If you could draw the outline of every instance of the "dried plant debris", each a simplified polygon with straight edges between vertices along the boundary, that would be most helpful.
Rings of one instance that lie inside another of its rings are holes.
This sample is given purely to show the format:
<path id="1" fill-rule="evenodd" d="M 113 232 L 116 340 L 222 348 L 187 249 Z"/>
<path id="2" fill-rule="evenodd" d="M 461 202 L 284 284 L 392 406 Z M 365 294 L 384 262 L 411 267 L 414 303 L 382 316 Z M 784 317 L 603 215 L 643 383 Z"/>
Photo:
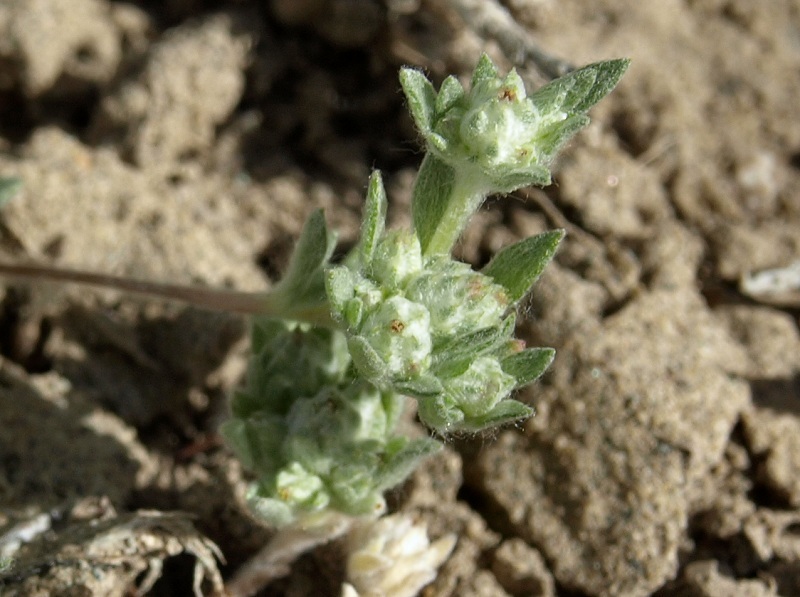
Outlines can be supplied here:
<path id="1" fill-rule="evenodd" d="M 106 514 L 102 519 L 88 519 L 73 523 L 36 540 L 22 545 L 17 552 L 11 555 L 12 563 L 0 576 L 4 597 L 52 596 L 84 594 L 123 597 L 133 591 L 143 594 L 150 590 L 159 578 L 166 560 L 185 552 L 196 558 L 194 577 L 192 589 L 196 597 L 211 594 L 223 595 L 223 584 L 217 563 L 223 557 L 218 547 L 196 531 L 187 514 L 140 511 L 120 516 Z"/>

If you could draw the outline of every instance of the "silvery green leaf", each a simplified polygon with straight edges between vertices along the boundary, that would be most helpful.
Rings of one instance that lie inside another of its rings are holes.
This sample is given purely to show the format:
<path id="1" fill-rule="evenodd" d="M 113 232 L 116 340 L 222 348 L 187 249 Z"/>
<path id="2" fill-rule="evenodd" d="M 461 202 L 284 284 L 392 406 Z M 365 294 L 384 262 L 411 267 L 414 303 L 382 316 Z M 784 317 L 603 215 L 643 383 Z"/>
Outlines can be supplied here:
<path id="1" fill-rule="evenodd" d="M 585 113 L 611 91 L 618 83 L 630 64 L 630 59 L 616 59 L 596 63 L 583 67 L 555 80 L 538 90 L 529 97 L 539 109 L 545 112 L 559 110 L 572 114 Z"/>
<path id="2" fill-rule="evenodd" d="M 530 164 L 524 171 L 494 172 L 490 178 L 493 186 L 493 192 L 501 194 L 510 193 L 520 188 L 533 185 L 542 187 L 547 186 L 552 182 L 550 171 L 548 167 L 540 164 Z"/>
<path id="3" fill-rule="evenodd" d="M 396 392 L 418 398 L 423 398 L 436 395 L 442 392 L 443 387 L 438 378 L 432 375 L 422 375 L 414 379 L 402 382 L 395 382 L 392 387 Z"/>
<path id="4" fill-rule="evenodd" d="M 565 234 L 565 230 L 553 230 L 523 240 L 502 249 L 482 271 L 497 283 L 505 288 L 512 302 L 516 303 L 528 292 L 533 284 L 553 257 L 559 245 Z"/>
<path id="5" fill-rule="evenodd" d="M 358 298 L 352 298 L 347 302 L 343 311 L 343 318 L 346 325 L 350 328 L 354 329 L 360 326 L 363 320 L 365 310 L 363 301 Z"/>
<path id="6" fill-rule="evenodd" d="M 630 64 L 630 59 L 625 58 L 621 59 L 616 59 L 595 63 L 583 68 L 597 71 L 595 81 L 588 93 L 586 93 L 581 101 L 574 105 L 573 110 L 586 112 L 614 89 L 617 85 L 627 70 Z"/>
<path id="7" fill-rule="evenodd" d="M 518 401 L 510 399 L 506 399 L 497 404 L 493 409 L 484 415 L 466 420 L 460 424 L 460 430 L 467 431 L 476 432 L 510 423 L 528 418 L 534 414 L 534 410 Z"/>
<path id="8" fill-rule="evenodd" d="M 243 466 L 264 476 L 274 475 L 280 465 L 281 448 L 285 435 L 285 426 L 275 417 L 240 419 L 234 418 L 224 422 L 220 428 L 220 432 L 242 462 Z"/>
<path id="9" fill-rule="evenodd" d="M 381 398 L 382 406 L 385 414 L 387 429 L 394 430 L 404 412 L 406 404 L 406 397 L 394 391 L 381 391 Z"/>
<path id="10" fill-rule="evenodd" d="M 370 178 L 364 211 L 362 217 L 360 244 L 360 250 L 363 264 L 368 264 L 371 260 L 376 247 L 384 232 L 387 204 L 386 195 L 380 172 L 374 171 Z"/>
<path id="11" fill-rule="evenodd" d="M 517 387 L 521 387 L 535 380 L 543 374 L 553 361 L 555 354 L 555 350 L 551 348 L 529 348 L 505 358 L 502 360 L 501 365 L 504 371 L 517 379 Z"/>
<path id="12" fill-rule="evenodd" d="M 356 281 L 357 274 L 348 268 L 343 266 L 335 266 L 328 269 L 325 274 L 325 284 L 327 297 L 335 319 L 344 319 L 345 314 L 348 303 L 354 298 Z"/>
<path id="13" fill-rule="evenodd" d="M 471 87 L 474 88 L 478 86 L 482 83 L 489 82 L 498 77 L 498 73 L 497 69 L 487 54 L 483 53 L 480 58 L 473 72 L 471 80 Z"/>
<path id="14" fill-rule="evenodd" d="M 439 442 L 428 438 L 423 438 L 412 440 L 402 437 L 397 437 L 387 444 L 386 449 L 387 454 L 386 459 L 374 482 L 378 489 L 385 490 L 395 486 L 407 478 L 419 464 L 421 460 L 441 450 L 442 446 Z"/>
<path id="15" fill-rule="evenodd" d="M 322 210 L 317 210 L 309 216 L 290 260 L 287 271 L 282 279 L 270 295 L 288 317 L 295 313 L 325 304 L 327 300 L 325 289 L 325 270 L 336 243 L 336 234 L 328 230 Z"/>
<path id="16" fill-rule="evenodd" d="M 386 364 L 367 340 L 360 336 L 351 336 L 348 340 L 348 347 L 352 359 L 360 374 L 366 379 L 380 386 L 380 382 L 386 378 Z"/>
<path id="17" fill-rule="evenodd" d="M 537 143 L 543 155 L 548 157 L 548 159 L 552 158 L 571 137 L 590 122 L 589 118 L 585 113 L 581 113 L 568 116 L 563 120 L 554 122 L 541 127 L 537 139 Z"/>
<path id="18" fill-rule="evenodd" d="M 406 96 L 409 109 L 419 131 L 425 136 L 432 130 L 436 100 L 436 92 L 432 84 L 420 71 L 412 68 L 402 68 L 399 76 L 402 88 Z"/>
<path id="19" fill-rule="evenodd" d="M 425 156 L 416 181 L 413 194 L 412 211 L 414 230 L 419 240 L 423 255 L 428 255 L 428 246 L 442 222 L 447 217 L 448 203 L 455 179 L 455 174 L 452 168 L 440 159 L 429 153 Z"/>
<path id="20" fill-rule="evenodd" d="M 589 67 L 584 67 L 571 72 L 553 81 L 539 89 L 531 95 L 531 99 L 540 111 L 545 114 L 560 111 L 567 113 L 578 113 L 577 106 L 591 89 L 596 77 L 596 69 Z"/>
<path id="21" fill-rule="evenodd" d="M 308 279 L 314 273 L 322 270 L 327 263 L 333 251 L 336 241 L 336 234 L 328 230 L 322 210 L 315 210 L 309 217 L 301 233 L 281 284 L 285 284 L 291 288 L 303 288 L 315 283 Z"/>
<path id="22" fill-rule="evenodd" d="M 462 100 L 465 94 L 464 88 L 455 76 L 450 75 L 443 81 L 436 99 L 435 108 L 435 113 L 437 117 L 441 116 L 461 100 Z"/>
<path id="23" fill-rule="evenodd" d="M 450 146 L 448 140 L 443 136 L 435 132 L 431 132 L 426 139 L 429 147 L 441 153 L 446 152 Z"/>
<path id="24" fill-rule="evenodd" d="M 351 365 L 345 336 L 342 332 L 329 328 L 257 317 L 253 321 L 251 334 L 253 347 L 249 361 L 246 386 L 234 395 L 231 405 L 233 415 L 240 418 L 270 414 L 285 416 L 293 402 L 301 398 L 316 395 L 323 387 L 342 383 Z M 295 375 L 298 370 L 305 372 L 302 376 Z"/>
<path id="25" fill-rule="evenodd" d="M 510 338 L 513 328 L 508 327 L 508 320 L 514 322 L 514 317 L 509 317 L 502 324 L 492 328 L 485 328 L 472 333 L 461 335 L 450 339 L 446 342 L 434 347 L 434 361 L 430 369 L 440 378 L 450 378 L 464 373 L 472 361 L 483 354 L 497 350 Z"/>
<path id="26" fill-rule="evenodd" d="M 376 488 L 378 451 L 364 450 L 360 452 L 355 452 L 347 459 L 341 459 L 332 469 L 327 482 L 332 498 L 333 506 L 354 515 L 367 515 L 382 510 L 385 504 L 381 491 Z"/>
<path id="27" fill-rule="evenodd" d="M 422 423 L 428 427 L 442 433 L 446 433 L 459 430 L 462 423 L 465 417 L 463 412 L 446 394 L 442 393 L 431 397 L 418 400 L 418 415 Z"/>

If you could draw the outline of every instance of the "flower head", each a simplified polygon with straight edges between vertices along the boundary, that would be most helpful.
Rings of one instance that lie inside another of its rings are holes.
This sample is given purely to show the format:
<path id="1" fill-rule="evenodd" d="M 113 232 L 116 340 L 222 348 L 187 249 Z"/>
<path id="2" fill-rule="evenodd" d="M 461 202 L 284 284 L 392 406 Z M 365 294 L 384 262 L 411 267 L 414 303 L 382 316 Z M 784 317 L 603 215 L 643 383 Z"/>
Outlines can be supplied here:
<path id="1" fill-rule="evenodd" d="M 502 78 L 491 60 L 484 53 L 474 71 L 468 92 L 453 75 L 445 79 L 438 94 L 421 72 L 406 68 L 401 73 L 401 80 L 413 116 L 430 152 L 449 165 L 459 174 L 467 171 L 476 184 L 482 184 L 485 192 L 509 192 L 529 184 L 547 185 L 550 181 L 549 167 L 556 153 L 570 137 L 589 122 L 586 111 L 613 88 L 628 66 L 628 60 L 612 60 L 587 66 L 552 82 L 529 96 L 519 75 L 513 69 Z"/>
<path id="2" fill-rule="evenodd" d="M 529 416 L 533 410 L 509 398 L 514 389 L 533 380 L 544 371 L 553 355 L 548 349 L 539 360 L 519 360 L 520 345 L 513 340 L 514 326 L 513 306 L 525 293 L 551 257 L 561 237 L 560 231 L 533 244 L 512 245 L 493 262 L 484 274 L 446 255 L 422 256 L 417 235 L 410 231 L 383 231 L 384 195 L 377 172 L 370 183 L 361 241 L 355 254 L 346 260 L 346 264 L 330 268 L 325 275 L 333 319 L 343 325 L 352 362 L 360 375 L 383 391 L 417 397 L 421 421 L 440 432 L 476 430 Z M 515 261 L 511 269 L 507 260 Z"/>
<path id="3" fill-rule="evenodd" d="M 252 385 L 233 399 L 234 417 L 224 423 L 221 431 L 246 467 L 257 473 L 258 479 L 251 489 L 250 502 L 254 510 L 273 523 L 286 524 L 304 515 L 328 509 L 355 515 L 378 514 L 384 510 L 383 492 L 405 478 L 421 459 L 439 449 L 439 443 L 426 438 L 413 440 L 394 433 L 404 402 L 404 397 L 352 378 L 349 357 L 342 359 L 347 353 L 345 336 L 340 332 L 306 327 L 283 321 L 254 328 L 254 346 L 262 342 L 276 349 L 274 362 L 266 359 L 262 351 L 253 352 L 250 375 L 258 374 L 261 389 Z M 287 373 L 292 374 L 299 393 L 288 402 L 283 394 Z M 306 367 L 307 379 L 299 379 L 289 364 L 292 359 Z M 260 334 L 269 330 L 269 339 L 260 339 Z"/>
<path id="4" fill-rule="evenodd" d="M 364 597 L 414 597 L 426 585 L 435 579 L 436 571 L 449 556 L 456 543 L 455 535 L 448 535 L 431 543 L 427 535 L 427 530 L 422 524 L 416 523 L 407 515 L 398 513 L 373 521 L 368 521 L 351 531 L 347 543 L 350 551 L 347 561 L 347 575 L 350 584 L 343 594 Z"/>

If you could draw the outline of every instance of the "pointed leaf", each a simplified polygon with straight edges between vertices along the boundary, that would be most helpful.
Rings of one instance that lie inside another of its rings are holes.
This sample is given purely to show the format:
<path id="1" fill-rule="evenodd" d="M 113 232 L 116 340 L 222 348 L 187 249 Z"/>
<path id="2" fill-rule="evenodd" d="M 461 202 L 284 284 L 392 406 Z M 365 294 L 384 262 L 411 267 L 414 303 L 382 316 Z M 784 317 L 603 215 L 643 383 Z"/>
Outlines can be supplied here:
<path id="1" fill-rule="evenodd" d="M 364 317 L 365 310 L 363 301 L 358 298 L 353 298 L 346 303 L 343 313 L 344 321 L 349 328 L 352 329 L 358 328 L 361 324 Z"/>
<path id="2" fill-rule="evenodd" d="M 323 211 L 319 209 L 314 211 L 309 217 L 303 229 L 299 238 L 287 272 L 287 276 L 294 274 L 301 275 L 324 265 L 331 254 L 335 243 L 335 235 L 327 229 Z"/>
<path id="3" fill-rule="evenodd" d="M 529 348 L 505 358 L 501 363 L 503 371 L 516 378 L 518 388 L 531 383 L 542 375 L 553 361 L 555 354 L 555 350 L 551 348 Z"/>
<path id="4" fill-rule="evenodd" d="M 503 320 L 502 324 L 496 327 L 483 329 L 475 332 L 458 336 L 434 347 L 434 361 L 431 366 L 431 370 L 439 377 L 444 378 L 456 377 L 468 369 L 470 364 L 478 357 L 485 353 L 495 350 L 505 343 L 513 333 L 515 318 L 511 316 Z"/>
<path id="5" fill-rule="evenodd" d="M 417 398 L 424 398 L 437 395 L 443 391 L 443 387 L 438 378 L 430 375 L 423 375 L 413 380 L 399 383 L 394 383 L 392 387 L 396 392 Z"/>
<path id="6" fill-rule="evenodd" d="M 525 295 L 542 272 L 545 267 L 552 259 L 560 242 L 565 234 L 565 230 L 554 230 L 520 241 L 501 250 L 482 271 L 506 289 L 512 302 L 516 303 Z"/>
<path id="7" fill-rule="evenodd" d="M 443 153 L 447 152 L 450 146 L 447 139 L 443 136 L 435 132 L 431 132 L 427 137 L 427 143 L 429 151 L 434 150 Z"/>
<path id="8" fill-rule="evenodd" d="M 571 114 L 576 112 L 575 107 L 591 89 L 596 77 L 595 69 L 582 68 L 571 72 L 555 80 L 535 92 L 532 98 L 539 110 L 544 114 L 561 111 Z"/>
<path id="9" fill-rule="evenodd" d="M 535 92 L 529 97 L 539 109 L 546 114 L 556 110 L 561 110 L 570 114 L 578 114 L 586 112 L 612 90 L 617 84 L 629 66 L 630 60 L 626 59 L 617 59 L 592 64 L 572 72 L 553 81 Z"/>
<path id="10" fill-rule="evenodd" d="M 587 125 L 590 121 L 589 117 L 584 114 L 578 114 L 569 117 L 562 121 L 553 123 L 542 132 L 541 136 L 537 138 L 537 146 L 548 161 L 553 157 L 572 136 Z"/>
<path id="11" fill-rule="evenodd" d="M 488 413 L 480 417 L 466 420 L 458 426 L 458 430 L 477 432 L 492 427 L 494 427 L 513 422 L 530 417 L 534 414 L 534 410 L 530 407 L 516 400 L 508 399 L 502 401 L 493 409 Z"/>
<path id="12" fill-rule="evenodd" d="M 471 88 L 473 89 L 480 83 L 494 79 L 498 77 L 498 73 L 497 69 L 487 54 L 483 53 L 480 58 L 471 78 Z"/>
<path id="13" fill-rule="evenodd" d="M 333 251 L 336 241 L 336 234 L 328 230 L 322 210 L 316 210 L 309 217 L 298 240 L 291 258 L 286 274 L 276 288 L 274 293 L 281 293 L 290 306 L 324 299 L 324 284 L 323 271 Z"/>
<path id="14" fill-rule="evenodd" d="M 504 173 L 499 176 L 495 176 L 491 178 L 493 190 L 498 193 L 511 193 L 516 190 L 528 186 L 535 186 L 544 187 L 549 185 L 552 181 L 550 172 L 548 168 L 541 164 L 530 164 L 530 166 L 523 171 Z"/>
<path id="15" fill-rule="evenodd" d="M 592 90 L 597 76 L 597 70 L 593 68 L 581 68 L 565 76 L 565 82 L 559 104 L 559 108 L 568 113 L 575 113 L 587 110 L 580 110 L 580 106 L 583 101 Z"/>
<path id="16" fill-rule="evenodd" d="M 443 81 L 436 99 L 435 108 L 435 117 L 440 117 L 465 96 L 465 92 L 463 87 L 456 77 L 450 75 Z"/>
<path id="17" fill-rule="evenodd" d="M 370 177 L 368 190 L 362 220 L 360 244 L 360 248 L 363 264 L 366 265 L 370 263 L 376 247 L 384 232 L 387 204 L 387 199 L 380 171 L 374 171 Z"/>
<path id="18" fill-rule="evenodd" d="M 398 444 L 401 439 L 404 446 L 392 454 L 374 481 L 378 490 L 385 490 L 393 487 L 404 481 L 414 470 L 422 459 L 441 450 L 442 444 L 434 439 L 422 438 L 410 441 L 405 438 L 397 438 L 393 441 Z"/>
<path id="19" fill-rule="evenodd" d="M 436 92 L 433 86 L 423 73 L 415 69 L 406 67 L 401 69 L 399 78 L 403 90 L 407 98 L 408 106 L 417 127 L 423 136 L 427 136 L 433 126 L 433 121 L 436 99 Z"/>
<path id="20" fill-rule="evenodd" d="M 595 72 L 595 79 L 591 87 L 580 102 L 573 106 L 574 112 L 586 112 L 614 89 L 630 65 L 630 59 L 625 59 L 617 59 L 600 62 L 585 67 L 580 70 L 591 70 Z"/>

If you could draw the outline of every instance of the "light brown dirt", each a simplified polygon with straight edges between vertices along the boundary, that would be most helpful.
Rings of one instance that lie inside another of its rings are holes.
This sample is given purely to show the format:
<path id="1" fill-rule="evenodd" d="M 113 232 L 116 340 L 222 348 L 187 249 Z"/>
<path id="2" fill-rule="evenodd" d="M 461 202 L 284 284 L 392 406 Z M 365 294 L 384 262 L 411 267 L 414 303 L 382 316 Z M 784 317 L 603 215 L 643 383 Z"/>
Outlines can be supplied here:
<path id="1" fill-rule="evenodd" d="M 800 261 L 800 77 L 800 9 L 794 0 L 669 0 L 657 3 L 632 0 L 508 0 L 504 4 L 528 41 L 575 65 L 625 55 L 633 64 L 618 89 L 592 111 L 593 121 L 557 162 L 554 186 L 488 202 L 460 244 L 461 256 L 478 264 L 504 244 L 547 228 L 568 227 L 567 242 L 533 292 L 520 333 L 533 345 L 553 345 L 559 352 L 550 373 L 522 396 L 539 410 L 525 425 L 484 437 L 456 439 L 391 498 L 393 505 L 424 517 L 434 538 L 455 531 L 459 545 L 425 595 L 755 596 L 800 594 L 800 332 L 800 303 L 775 307 L 737 292 L 740 276 Z M 306 215 L 320 206 L 346 246 L 355 238 L 369 168 L 383 169 L 399 221 L 421 155 L 398 91 L 397 70 L 403 63 L 421 65 L 434 78 L 467 73 L 485 50 L 505 69 L 518 57 L 503 55 L 509 38 L 491 39 L 447 0 L 166 1 L 137 4 L 97 0 L 10 0 L 0 4 L 0 175 L 21 177 L 24 190 L 0 209 L 0 252 L 5 260 L 32 260 L 143 278 L 258 291 L 277 279 Z M 196 561 L 207 593 L 229 576 L 268 540 L 271 531 L 250 517 L 243 504 L 247 476 L 214 434 L 243 371 L 246 323 L 238 317 L 131 299 L 118 293 L 7 282 L 0 299 L 0 538 L 18 538 L 9 567 L 0 572 L 0 593 L 16 595 L 122 595 L 154 581 L 151 595 L 191 595 Z M 262 595 L 334 595 L 342 579 L 336 545 L 307 555 Z M 528 62 L 516 65 L 532 86 L 546 79 Z M 227 562 L 216 561 L 209 539 L 219 546 Z"/>

